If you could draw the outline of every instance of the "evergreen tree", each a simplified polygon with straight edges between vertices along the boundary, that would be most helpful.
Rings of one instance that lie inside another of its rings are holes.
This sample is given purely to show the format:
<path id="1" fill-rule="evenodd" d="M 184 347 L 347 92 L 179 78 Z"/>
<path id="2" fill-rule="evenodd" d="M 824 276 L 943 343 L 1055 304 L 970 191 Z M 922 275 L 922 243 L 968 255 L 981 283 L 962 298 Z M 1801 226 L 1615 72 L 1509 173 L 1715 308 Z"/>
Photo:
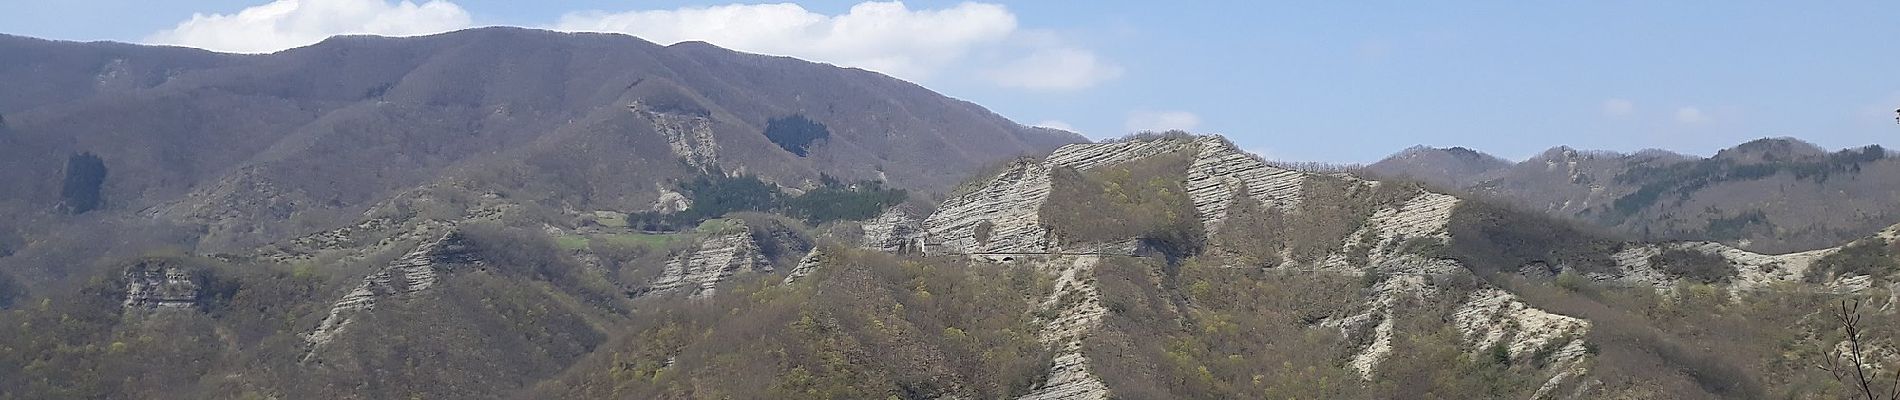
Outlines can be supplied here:
<path id="1" fill-rule="evenodd" d="M 108 172 L 101 158 L 89 152 L 83 152 L 69 157 L 61 193 L 61 206 L 64 211 L 73 214 L 81 214 L 100 208 L 102 201 L 101 190 Z"/>

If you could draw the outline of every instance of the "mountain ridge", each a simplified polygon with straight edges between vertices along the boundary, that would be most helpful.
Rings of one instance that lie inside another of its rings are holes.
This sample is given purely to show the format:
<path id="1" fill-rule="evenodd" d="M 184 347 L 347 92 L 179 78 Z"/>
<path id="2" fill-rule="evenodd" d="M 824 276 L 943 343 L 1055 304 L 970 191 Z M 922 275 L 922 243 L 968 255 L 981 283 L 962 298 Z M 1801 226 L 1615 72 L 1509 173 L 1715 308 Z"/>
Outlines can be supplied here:
<path id="1" fill-rule="evenodd" d="M 1767 138 L 1747 142 L 1702 158 L 1654 149 L 1630 153 L 1580 151 L 1561 145 L 1529 159 L 1508 165 L 1451 164 L 1447 161 L 1423 162 L 1415 155 L 1444 151 L 1431 149 L 1396 155 L 1367 167 L 1376 176 L 1419 180 L 1446 189 L 1470 192 L 1560 216 L 1602 225 L 1620 234 L 1645 238 L 1719 241 L 1744 248 L 1772 252 L 1792 252 L 1826 247 L 1873 233 L 1900 219 L 1900 206 L 1873 201 L 1884 193 L 1900 196 L 1900 169 L 1891 152 L 1874 145 L 1830 152 L 1793 138 Z M 1466 173 L 1448 173 L 1454 167 Z"/>

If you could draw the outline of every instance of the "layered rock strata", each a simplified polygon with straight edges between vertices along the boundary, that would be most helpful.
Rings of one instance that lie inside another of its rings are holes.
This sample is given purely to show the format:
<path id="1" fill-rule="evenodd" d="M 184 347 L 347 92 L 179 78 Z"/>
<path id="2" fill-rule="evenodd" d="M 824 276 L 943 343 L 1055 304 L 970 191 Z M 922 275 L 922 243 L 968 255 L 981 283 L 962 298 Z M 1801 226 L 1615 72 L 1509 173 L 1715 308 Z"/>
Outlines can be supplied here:
<path id="1" fill-rule="evenodd" d="M 742 228 L 727 232 L 713 235 L 698 242 L 693 250 L 676 256 L 667 263 L 661 275 L 652 282 L 643 294 L 663 294 L 686 289 L 690 298 L 703 298 L 713 295 L 720 283 L 741 272 L 771 272 L 771 265 L 748 230 Z"/>
<path id="2" fill-rule="evenodd" d="M 1099 326 L 1106 311 L 1099 292 L 1093 285 L 1096 265 L 1100 262 L 1100 256 L 1086 255 L 1053 260 L 1047 265 L 1055 269 L 1056 279 L 1054 291 L 1039 305 L 1044 311 L 1055 311 L 1056 318 L 1048 322 L 1040 334 L 1040 341 L 1056 351 L 1047 380 L 1019 399 L 1024 400 L 1064 400 L 1107 399 L 1108 391 L 1107 385 L 1095 376 L 1083 351 L 1083 338 L 1092 330 Z"/>
<path id="3" fill-rule="evenodd" d="M 380 270 L 366 277 L 363 282 L 334 303 L 329 313 L 312 332 L 304 335 L 307 345 L 304 361 L 312 360 L 321 348 L 349 328 L 357 315 L 375 308 L 379 303 L 427 291 L 437 283 L 440 274 L 461 266 L 473 265 L 481 262 L 475 252 L 458 234 L 451 232 L 429 242 L 425 242 Z"/>
<path id="4" fill-rule="evenodd" d="M 144 260 L 127 269 L 124 274 L 125 290 L 123 305 L 127 311 L 154 310 L 176 310 L 193 309 L 199 306 L 202 283 L 194 276 L 184 269 L 160 260 Z"/>

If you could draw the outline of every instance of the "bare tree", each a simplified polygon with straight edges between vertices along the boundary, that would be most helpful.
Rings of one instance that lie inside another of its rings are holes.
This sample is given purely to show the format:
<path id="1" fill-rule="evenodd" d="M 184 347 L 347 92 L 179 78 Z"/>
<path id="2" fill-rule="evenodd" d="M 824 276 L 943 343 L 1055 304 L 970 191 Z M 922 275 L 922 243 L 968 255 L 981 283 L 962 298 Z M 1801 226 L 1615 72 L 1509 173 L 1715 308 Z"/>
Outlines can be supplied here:
<path id="1" fill-rule="evenodd" d="M 1877 382 L 1880 371 L 1869 368 L 1869 363 L 1880 357 L 1872 353 L 1884 353 L 1891 356 L 1893 351 L 1889 349 L 1870 350 L 1865 346 L 1860 325 L 1862 317 L 1859 312 L 1861 304 L 1859 300 L 1842 301 L 1838 312 L 1834 315 L 1844 331 L 1847 348 L 1843 349 L 1837 344 L 1826 351 L 1827 361 L 1817 367 L 1830 373 L 1834 379 L 1853 390 L 1859 391 L 1864 398 L 1870 400 L 1900 400 L 1900 371 L 1895 372 L 1884 389 L 1880 388 L 1881 384 Z M 1843 365 L 1844 361 L 1852 365 Z"/>

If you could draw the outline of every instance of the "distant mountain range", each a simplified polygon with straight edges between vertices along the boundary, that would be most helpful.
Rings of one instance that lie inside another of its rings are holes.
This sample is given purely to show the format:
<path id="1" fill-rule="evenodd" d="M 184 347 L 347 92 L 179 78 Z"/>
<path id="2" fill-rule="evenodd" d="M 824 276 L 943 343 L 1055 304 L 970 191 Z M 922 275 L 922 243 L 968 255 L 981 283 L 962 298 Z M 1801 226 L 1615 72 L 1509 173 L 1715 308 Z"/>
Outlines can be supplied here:
<path id="1" fill-rule="evenodd" d="M 1626 154 L 1557 147 L 1523 162 L 1513 163 L 1465 148 L 1411 148 L 1366 167 L 1375 176 L 1413 179 L 1447 189 L 1469 192 L 1557 216 L 1580 219 L 1638 239 L 1716 240 L 1751 250 L 1780 253 L 1829 247 L 1874 232 L 1900 220 L 1900 181 L 1900 157 L 1876 145 L 1831 152 L 1795 138 L 1753 140 L 1705 158 L 1655 150 Z"/>

